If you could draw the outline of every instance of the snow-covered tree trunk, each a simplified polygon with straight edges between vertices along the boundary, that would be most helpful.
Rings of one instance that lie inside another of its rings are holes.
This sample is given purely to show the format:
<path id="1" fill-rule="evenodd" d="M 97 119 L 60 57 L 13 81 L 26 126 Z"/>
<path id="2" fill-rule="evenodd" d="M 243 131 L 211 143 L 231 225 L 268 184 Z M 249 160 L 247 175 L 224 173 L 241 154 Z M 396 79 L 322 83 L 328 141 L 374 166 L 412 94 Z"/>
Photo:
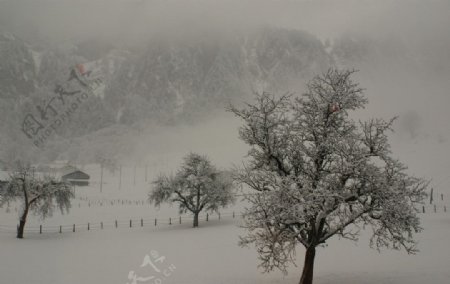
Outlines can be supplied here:
<path id="1" fill-rule="evenodd" d="M 313 282 L 313 277 L 314 263 L 316 250 L 314 246 L 312 246 L 306 249 L 306 250 L 302 275 L 299 283 L 302 284 L 312 284 Z"/>
<path id="2" fill-rule="evenodd" d="M 17 238 L 22 239 L 24 235 L 24 230 L 27 218 L 27 217 L 29 210 L 29 206 L 27 203 L 24 207 L 24 210 L 20 218 L 19 223 L 17 230 Z"/>
<path id="3" fill-rule="evenodd" d="M 193 226 L 194 228 L 199 226 L 199 212 L 195 212 L 194 215 Z"/>

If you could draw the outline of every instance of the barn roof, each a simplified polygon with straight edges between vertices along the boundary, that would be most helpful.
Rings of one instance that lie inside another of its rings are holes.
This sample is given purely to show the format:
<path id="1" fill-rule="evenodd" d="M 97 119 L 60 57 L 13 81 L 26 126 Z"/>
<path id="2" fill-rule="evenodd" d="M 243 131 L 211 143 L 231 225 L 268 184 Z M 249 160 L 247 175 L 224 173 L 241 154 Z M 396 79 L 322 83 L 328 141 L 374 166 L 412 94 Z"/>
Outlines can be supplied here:
<path id="1" fill-rule="evenodd" d="M 67 169 L 61 172 L 61 178 L 66 179 L 81 179 L 86 180 L 90 178 L 90 176 L 82 171 L 75 168 L 73 169 Z"/>
<path id="2" fill-rule="evenodd" d="M 80 170 L 76 168 L 76 167 L 68 165 L 67 165 L 63 167 L 57 170 L 57 171 L 60 176 L 64 176 L 71 173 L 78 171 Z"/>

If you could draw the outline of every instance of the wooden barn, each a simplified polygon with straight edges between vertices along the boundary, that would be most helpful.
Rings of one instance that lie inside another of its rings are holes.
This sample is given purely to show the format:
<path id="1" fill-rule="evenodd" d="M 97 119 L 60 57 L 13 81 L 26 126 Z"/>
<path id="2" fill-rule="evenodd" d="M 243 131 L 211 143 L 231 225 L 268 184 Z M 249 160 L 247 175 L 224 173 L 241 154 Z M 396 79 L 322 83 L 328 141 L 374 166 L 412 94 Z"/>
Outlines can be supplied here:
<path id="1" fill-rule="evenodd" d="M 89 185 L 89 181 L 90 177 L 89 175 L 76 168 L 72 167 L 67 167 L 63 169 L 62 169 L 60 173 L 60 177 L 62 181 L 64 181 L 68 182 L 73 185 L 80 186 L 85 186 Z"/>

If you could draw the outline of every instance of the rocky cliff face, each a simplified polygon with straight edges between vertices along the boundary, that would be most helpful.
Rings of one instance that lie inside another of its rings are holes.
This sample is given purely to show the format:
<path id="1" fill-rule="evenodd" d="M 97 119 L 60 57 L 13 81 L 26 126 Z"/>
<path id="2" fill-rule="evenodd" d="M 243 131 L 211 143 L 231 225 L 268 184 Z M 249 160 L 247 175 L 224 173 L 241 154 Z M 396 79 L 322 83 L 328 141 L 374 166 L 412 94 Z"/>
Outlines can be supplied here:
<path id="1" fill-rule="evenodd" d="M 271 91 L 277 93 L 297 91 L 300 86 L 314 75 L 332 66 L 338 57 L 347 58 L 344 52 L 350 48 L 340 44 L 338 52 L 330 52 L 319 39 L 303 31 L 265 27 L 246 32 L 230 33 L 226 35 L 200 32 L 183 37 L 155 36 L 139 46 L 118 46 L 112 41 L 93 39 L 75 43 L 36 47 L 7 33 L 0 34 L 0 98 L 2 107 L 5 111 L 1 113 L 2 129 L 5 136 L 21 137 L 18 144 L 26 144 L 26 137 L 20 134 L 20 125 L 26 113 L 35 110 L 36 106 L 54 96 L 55 85 L 67 80 L 70 69 L 77 64 L 95 60 L 100 63 L 104 77 L 105 87 L 101 94 L 89 98 L 56 133 L 52 141 L 70 141 L 78 136 L 95 144 L 95 132 L 119 125 L 130 127 L 150 121 L 159 124 L 190 122 L 194 123 L 211 114 L 215 109 L 224 107 L 228 103 L 249 99 L 253 91 Z"/>
<path id="2" fill-rule="evenodd" d="M 198 34 L 188 38 L 177 39 L 162 36 L 150 39 L 146 45 L 133 49 L 114 47 L 114 44 L 98 43 L 96 39 L 69 46 L 58 46 L 39 51 L 10 34 L 5 34 L 0 37 L 1 79 L 1 98 L 11 98 L 36 97 L 36 93 L 52 91 L 55 84 L 64 80 L 72 66 L 85 61 L 98 60 L 102 62 L 105 75 L 106 89 L 102 97 L 105 105 L 115 115 L 111 122 L 132 123 L 142 118 L 165 119 L 188 114 L 201 109 L 222 106 L 224 102 L 245 96 L 253 91 L 270 90 L 287 91 L 291 85 L 327 68 L 331 63 L 331 59 L 325 51 L 321 42 L 313 36 L 304 32 L 271 28 L 262 28 L 248 33 L 239 33 L 223 37 L 211 35 Z"/>
<path id="3" fill-rule="evenodd" d="M 304 32 L 265 28 L 249 34 L 238 34 L 222 38 L 211 36 L 198 35 L 187 39 L 158 38 L 151 41 L 143 52 L 125 55 L 120 61 L 120 67 L 111 72 L 106 97 L 112 104 L 123 108 L 123 121 L 133 121 L 134 110 L 140 111 L 139 106 L 146 105 L 143 111 L 150 115 L 154 113 L 156 117 L 172 118 L 178 116 L 188 116 L 192 113 L 222 106 L 226 102 L 245 97 L 253 91 L 271 90 L 286 91 L 295 83 L 327 68 L 330 64 L 331 60 L 320 41 L 312 36 Z"/>

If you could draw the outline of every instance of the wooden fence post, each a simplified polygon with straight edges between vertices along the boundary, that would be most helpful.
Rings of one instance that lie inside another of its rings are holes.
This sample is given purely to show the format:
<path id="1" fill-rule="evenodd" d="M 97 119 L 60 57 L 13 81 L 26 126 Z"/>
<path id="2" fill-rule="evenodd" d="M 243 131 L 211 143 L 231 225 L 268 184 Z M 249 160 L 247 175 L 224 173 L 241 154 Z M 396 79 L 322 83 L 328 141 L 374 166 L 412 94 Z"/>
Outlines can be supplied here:
<path id="1" fill-rule="evenodd" d="M 62 233 L 62 226 L 60 226 L 59 231 L 59 233 Z"/>
<path id="2" fill-rule="evenodd" d="M 101 170 L 100 181 L 100 192 L 102 192 L 103 178 L 103 163 L 104 162 L 100 163 Z"/>
<path id="3" fill-rule="evenodd" d="M 423 206 L 422 209 L 423 209 L 423 213 L 425 213 L 425 206 Z"/>
<path id="4" fill-rule="evenodd" d="M 209 214 L 207 212 L 206 217 L 206 221 L 209 221 Z"/>
<path id="5" fill-rule="evenodd" d="M 444 208 L 444 212 L 447 212 L 447 209 L 445 205 Z"/>
<path id="6" fill-rule="evenodd" d="M 154 223 L 155 226 L 157 226 L 157 218 L 155 218 Z"/>
<path id="7" fill-rule="evenodd" d="M 73 232 L 75 232 L 75 224 L 73 224 Z"/>
<path id="8" fill-rule="evenodd" d="M 88 223 L 87 229 L 89 232 L 90 228 L 90 223 Z"/>
<path id="9" fill-rule="evenodd" d="M 437 212 L 436 205 L 434 205 L 434 212 L 436 213 Z"/>
<path id="10" fill-rule="evenodd" d="M 441 192 L 441 199 L 443 202 L 443 194 Z"/>
<path id="11" fill-rule="evenodd" d="M 132 220 L 130 218 L 130 229 L 132 226 Z"/>
<path id="12" fill-rule="evenodd" d="M 39 233 L 42 234 L 42 225 L 40 225 Z"/>
<path id="13" fill-rule="evenodd" d="M 235 212 L 233 210 L 233 215 L 232 215 L 234 219 L 235 217 Z"/>
<path id="14" fill-rule="evenodd" d="M 103 229 L 103 222 L 99 223 L 101 224 L 101 229 Z"/>
<path id="15" fill-rule="evenodd" d="M 172 225 L 172 221 L 170 217 L 169 220 L 169 225 Z"/>
<path id="16" fill-rule="evenodd" d="M 143 219 L 141 217 L 141 227 L 143 227 Z"/>
<path id="17" fill-rule="evenodd" d="M 430 197 L 430 204 L 434 203 L 433 202 L 433 196 L 434 190 L 435 189 L 431 188 Z"/>
<path id="18" fill-rule="evenodd" d="M 116 219 L 115 221 L 115 227 L 117 228 L 118 227 L 118 223 Z"/>

